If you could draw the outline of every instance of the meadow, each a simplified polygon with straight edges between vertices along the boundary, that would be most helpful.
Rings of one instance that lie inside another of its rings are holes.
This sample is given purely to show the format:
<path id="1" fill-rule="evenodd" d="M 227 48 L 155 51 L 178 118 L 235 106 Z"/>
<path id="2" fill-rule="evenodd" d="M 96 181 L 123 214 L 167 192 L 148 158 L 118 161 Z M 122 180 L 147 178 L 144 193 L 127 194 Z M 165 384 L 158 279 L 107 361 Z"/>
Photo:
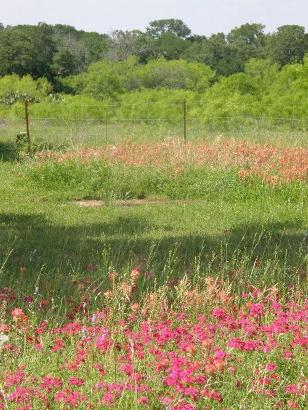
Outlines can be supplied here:
<path id="1" fill-rule="evenodd" d="M 307 179 L 308 157 L 305 129 L 256 128 L 253 124 L 231 127 L 190 130 L 191 140 L 183 145 L 181 123 L 168 127 L 164 124 L 110 124 L 106 134 L 105 124 L 76 126 L 41 124 L 33 130 L 35 153 L 16 152 L 13 136 L 20 127 L 17 121 L 0 128 L 0 293 L 0 409 L 168 409 L 172 410 L 239 409 L 304 409 L 306 405 L 307 347 L 308 195 Z"/>

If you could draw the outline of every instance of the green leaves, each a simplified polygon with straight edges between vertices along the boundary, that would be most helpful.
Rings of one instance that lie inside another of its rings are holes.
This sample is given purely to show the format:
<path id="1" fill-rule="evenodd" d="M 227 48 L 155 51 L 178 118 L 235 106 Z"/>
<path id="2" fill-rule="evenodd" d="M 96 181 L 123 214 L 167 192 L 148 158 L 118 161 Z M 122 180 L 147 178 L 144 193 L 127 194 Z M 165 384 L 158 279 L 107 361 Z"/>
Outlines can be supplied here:
<path id="1" fill-rule="evenodd" d="M 160 19 L 162 20 L 157 20 L 150 22 L 147 31 L 149 34 L 156 38 L 158 38 L 167 33 L 174 34 L 176 37 L 184 39 L 191 35 L 191 31 L 187 25 L 181 20 L 177 19 Z"/>
<path id="2" fill-rule="evenodd" d="M 46 79 L 42 78 L 35 81 L 28 75 L 21 78 L 17 75 L 8 75 L 0 78 L 0 104 L 2 104 L 10 106 L 20 101 L 24 101 L 25 98 L 32 102 L 38 102 L 42 97 L 46 97 L 52 90 L 52 86 L 50 84 Z"/>
<path id="3" fill-rule="evenodd" d="M 267 53 L 272 59 L 275 62 L 280 66 L 283 66 L 287 64 L 301 62 L 303 59 L 306 50 L 307 53 L 305 28 L 301 26 L 295 25 L 285 25 L 278 28 L 276 32 L 271 35 L 268 39 L 267 49 Z"/>
<path id="4" fill-rule="evenodd" d="M 52 36 L 52 28 L 46 24 L 40 24 L 36 26 L 23 25 L 12 27 L 8 27 L 0 31 L 0 59 L 1 63 L 0 70 L 0 75 L 14 73 L 22 76 L 30 73 L 34 78 L 43 77 L 52 78 L 51 66 L 54 53 L 56 49 L 56 45 Z"/>

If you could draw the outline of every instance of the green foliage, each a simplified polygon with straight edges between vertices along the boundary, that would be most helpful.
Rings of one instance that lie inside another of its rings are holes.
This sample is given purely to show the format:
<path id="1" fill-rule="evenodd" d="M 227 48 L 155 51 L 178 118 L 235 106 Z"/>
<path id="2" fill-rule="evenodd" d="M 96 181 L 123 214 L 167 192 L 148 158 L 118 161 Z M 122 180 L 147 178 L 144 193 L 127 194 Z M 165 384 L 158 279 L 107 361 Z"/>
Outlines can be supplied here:
<path id="1" fill-rule="evenodd" d="M 189 167 L 179 174 L 172 174 L 166 169 L 161 173 L 151 167 L 137 167 L 133 169 L 112 164 L 108 167 L 103 162 L 54 164 L 32 160 L 18 164 L 0 162 L 0 200 L 1 287 L 12 287 L 13 282 L 26 296 L 39 287 L 38 297 L 44 298 L 52 293 L 60 299 L 66 294 L 70 299 L 73 289 L 62 285 L 69 276 L 74 280 L 81 277 L 90 278 L 100 284 L 107 272 L 117 270 L 119 274 L 127 273 L 129 268 L 142 265 L 145 272 L 158 271 L 157 279 L 165 280 L 166 274 L 179 275 L 193 271 L 192 266 L 206 275 L 210 272 L 216 275 L 238 271 L 242 279 L 249 277 L 257 287 L 260 282 L 273 285 L 279 281 L 285 284 L 295 284 L 300 273 L 306 271 L 307 259 L 305 236 L 307 229 L 307 183 L 288 183 L 282 186 L 269 186 L 256 179 L 244 181 L 238 179 L 232 170 L 196 169 Z M 157 197 L 159 193 L 166 198 L 182 198 L 203 196 L 204 200 L 160 201 L 154 205 L 132 206 L 118 206 L 111 199 L 135 197 Z M 107 206 L 90 208 L 79 207 L 66 201 L 75 198 L 82 198 L 90 194 L 94 197 L 107 198 Z M 96 265 L 98 270 L 91 272 L 86 268 L 89 264 Z M 257 269 L 256 261 L 262 262 L 261 270 Z M 28 268 L 26 273 L 19 272 L 22 266 Z M 243 283 L 238 279 L 238 287 Z"/>
<path id="2" fill-rule="evenodd" d="M 102 99 L 108 97 L 115 97 L 123 91 L 120 78 L 114 71 L 111 63 L 107 61 L 103 61 L 94 64 L 90 66 L 87 74 L 83 77 L 85 81 L 82 91 L 83 94 L 99 99 Z"/>
<path id="3" fill-rule="evenodd" d="M 307 49 L 305 30 L 304 26 L 292 25 L 285 25 L 278 28 L 276 32 L 271 35 L 268 39 L 267 52 L 269 57 L 280 66 L 283 66 L 287 64 L 302 62 L 305 52 Z"/>
<path id="4" fill-rule="evenodd" d="M 246 62 L 253 58 L 259 58 L 264 56 L 265 37 L 264 30 L 265 26 L 261 24 L 245 24 L 231 30 L 227 37 L 229 46 L 234 50 L 237 62 L 236 71 L 243 71 Z"/>
<path id="5" fill-rule="evenodd" d="M 73 74 L 77 72 L 77 61 L 74 55 L 67 49 L 62 48 L 64 49 L 61 49 L 54 55 L 53 60 L 52 69 L 56 76 L 63 77 Z"/>
<path id="6" fill-rule="evenodd" d="M 53 33 L 53 37 L 57 44 L 57 51 L 54 56 L 53 61 L 53 69 L 56 76 L 64 76 L 69 75 L 86 70 L 89 65 L 101 59 L 108 48 L 109 40 L 108 36 L 92 32 L 88 32 L 80 31 L 71 26 L 58 24 L 52 27 Z M 71 60 L 70 62 L 69 56 L 71 56 Z"/>
<path id="7" fill-rule="evenodd" d="M 201 62 L 208 65 L 213 69 L 220 75 L 230 75 L 238 70 L 238 63 L 236 55 L 236 50 L 228 44 L 226 36 L 224 33 L 213 34 L 213 35 L 207 39 L 202 40 L 198 42 L 198 46 L 196 49 L 193 42 L 194 52 L 197 53 L 196 59 Z M 188 50 L 187 54 L 190 54 L 190 50 Z"/>
<path id="8" fill-rule="evenodd" d="M 13 74 L 17 74 L 23 76 L 30 73 L 34 78 L 45 77 L 52 79 L 52 72 L 51 67 L 54 54 L 56 50 L 56 44 L 53 38 L 51 27 L 41 22 L 38 26 L 23 25 L 12 27 L 9 26 L 0 31 L 0 75 Z"/>
<path id="9" fill-rule="evenodd" d="M 52 88 L 46 79 L 39 79 L 35 81 L 29 76 L 21 78 L 15 75 L 2 77 L 0 81 L 0 117 L 23 118 L 24 111 L 21 101 L 26 97 L 33 102 L 30 107 L 30 118 L 43 118 L 78 119 L 80 118 L 116 120 L 131 119 L 165 119 L 178 124 L 183 115 L 183 99 L 187 99 L 188 119 L 196 119 L 204 124 L 221 124 L 229 117 L 238 117 L 238 127 L 241 123 L 241 116 L 250 117 L 264 117 L 305 119 L 308 115 L 308 62 L 307 57 L 302 63 L 286 65 L 281 69 L 269 59 L 251 59 L 245 65 L 244 72 L 219 77 L 207 66 L 201 63 L 176 60 L 169 61 L 163 58 L 153 60 L 146 64 L 139 64 L 136 57 L 131 57 L 126 60 L 118 62 L 105 60 L 90 65 L 87 72 L 68 77 L 60 82 L 67 91 L 75 95 L 56 94 L 50 95 Z"/>
<path id="10" fill-rule="evenodd" d="M 126 31 L 117 30 L 112 33 L 109 41 L 109 45 L 108 49 L 105 54 L 105 58 L 106 58 L 112 61 L 124 61 L 128 59 L 133 56 L 141 63 L 146 63 L 148 59 L 153 58 L 158 54 L 158 50 L 157 43 L 155 39 L 149 35 L 138 30 Z"/>
<path id="11" fill-rule="evenodd" d="M 163 56 L 169 60 L 182 58 L 181 57 L 185 51 L 188 47 L 188 45 L 186 41 L 178 37 L 174 34 L 169 32 L 165 32 L 167 33 L 162 34 L 157 43 L 157 46 L 158 54 Z"/>
<path id="12" fill-rule="evenodd" d="M 214 169 L 206 167 L 187 166 L 177 173 L 167 168 L 161 169 L 150 166 L 135 167 L 116 164 L 111 165 L 102 161 L 93 161 L 82 164 L 78 161 L 73 161 L 61 162 L 47 162 L 40 165 L 31 165 L 27 168 L 26 173 L 29 179 L 39 186 L 51 192 L 58 192 L 67 199 L 101 199 L 106 200 L 119 199 L 165 198 L 190 200 L 203 199 L 211 202 L 220 201 L 243 202 L 256 200 L 261 197 L 273 196 L 293 202 L 299 201 L 307 190 L 302 183 L 285 184 L 277 187 L 264 183 L 258 177 L 252 177 L 244 181 L 239 177 L 236 168 L 225 170 L 220 168 Z"/>
<path id="13" fill-rule="evenodd" d="M 190 46 L 184 56 L 192 61 L 196 60 L 208 65 L 220 75 L 228 75 L 243 71 L 246 62 L 250 59 L 264 57 L 265 55 L 264 49 L 265 41 L 264 26 L 260 24 L 247 24 L 234 28 L 228 35 L 221 33 L 214 34 L 208 38 L 197 37 L 193 38 Z"/>
<path id="14" fill-rule="evenodd" d="M 262 81 L 267 87 L 270 86 L 277 76 L 278 74 L 278 66 L 272 63 L 271 59 L 261 59 L 251 58 L 245 65 L 245 73 L 254 78 Z"/>
<path id="15" fill-rule="evenodd" d="M 239 72 L 243 72 L 246 64 L 251 59 L 269 59 L 280 67 L 289 64 L 303 62 L 304 54 L 308 52 L 308 35 L 303 27 L 295 25 L 287 25 L 279 27 L 273 34 L 264 35 L 264 25 L 255 23 L 245 24 L 234 28 L 228 33 L 216 33 L 209 37 L 192 35 L 191 31 L 182 20 L 174 19 L 164 19 L 151 22 L 145 32 L 138 30 L 125 31 L 116 30 L 109 36 L 92 32 L 86 32 L 78 30 L 71 26 L 58 24 L 54 26 L 41 23 L 36 26 L 24 25 L 1 27 L 0 32 L 0 58 L 1 62 L 0 75 L 15 74 L 22 76 L 28 74 L 34 78 L 47 77 L 59 91 L 70 91 L 60 79 L 80 73 L 86 72 L 91 65 L 102 60 L 106 60 L 110 62 L 125 62 L 130 58 L 135 58 L 136 62 L 146 64 L 150 61 L 163 57 L 168 60 L 184 60 L 201 63 L 207 65 L 219 75 L 227 76 Z"/>
<path id="16" fill-rule="evenodd" d="M 15 74 L 11 75 L 0 77 L 0 104 L 8 105 L 9 106 L 14 104 L 19 101 L 22 101 L 26 99 L 31 102 L 39 101 L 41 98 L 45 97 L 52 91 L 52 87 L 48 81 L 44 78 L 40 78 L 37 80 L 33 80 L 29 75 L 22 77 L 22 78 Z"/>
<path id="17" fill-rule="evenodd" d="M 97 161 L 82 165 L 76 161 L 69 161 L 71 162 L 59 163 L 49 162 L 42 166 L 29 168 L 27 172 L 32 181 L 48 190 L 66 192 L 65 196 L 69 199 L 78 198 L 102 198 L 107 200 L 114 199 L 120 199 L 143 198 L 150 195 L 157 194 L 163 179 L 158 171 L 149 167 L 143 169 L 141 174 L 137 168 L 114 166 Z"/>
<path id="18" fill-rule="evenodd" d="M 109 111 L 112 118 L 112 114 L 116 118 L 138 118 L 167 119 L 172 123 L 181 121 L 183 114 L 183 100 L 185 98 L 191 107 L 198 105 L 201 94 L 190 91 L 182 90 L 150 89 L 145 89 L 141 91 L 137 91 L 122 95 L 120 101 L 120 106 L 113 111 Z"/>
<path id="19" fill-rule="evenodd" d="M 53 96 L 46 98 L 39 103 L 30 105 L 30 118 L 47 118 L 64 119 L 97 118 L 102 118 L 105 114 L 105 105 L 112 102 L 110 100 L 100 101 L 94 100 L 93 98 L 86 96 L 75 96 L 65 95 L 58 99 L 53 98 Z M 19 118 L 23 118 L 24 112 L 24 107 L 16 103 L 12 108 L 11 115 Z"/>
<path id="20" fill-rule="evenodd" d="M 191 30 L 188 27 L 182 20 L 176 19 L 160 19 L 162 20 L 157 20 L 150 22 L 147 31 L 152 37 L 158 38 L 167 33 L 173 34 L 177 37 L 183 39 L 187 37 L 191 34 Z"/>
<path id="21" fill-rule="evenodd" d="M 35 78 L 46 76 L 49 80 L 54 81 L 57 76 L 63 76 L 70 75 L 85 70 L 89 64 L 97 61 L 102 58 L 107 48 L 108 42 L 108 36 L 97 34 L 99 33 L 88 33 L 76 30 L 74 27 L 61 25 L 53 26 L 41 23 L 36 26 L 25 25 L 11 26 L 4 27 L 0 32 L 0 75 L 13 74 L 17 74 L 21 76 L 28 74 Z"/>
<path id="22" fill-rule="evenodd" d="M 171 61 L 167 61 L 163 59 L 160 59 L 156 61 L 152 61 L 137 71 L 137 76 L 141 87 L 148 88 L 186 89 L 193 91 L 202 92 L 209 88 L 210 84 L 214 77 L 213 71 L 208 67 L 202 64 L 194 63 L 189 63 L 183 60 Z"/>
<path id="23" fill-rule="evenodd" d="M 81 74 L 69 78 L 63 81 L 63 84 L 71 88 L 75 93 L 84 94 L 99 99 L 111 97 L 115 97 L 122 93 L 136 89 L 148 88 L 151 89 L 163 88 L 168 89 L 183 89 L 202 92 L 208 89 L 214 78 L 214 72 L 208 67 L 199 63 L 190 63 L 183 60 L 172 61 L 168 61 L 162 58 L 157 60 L 153 60 L 146 65 L 138 65 L 136 59 L 132 58 L 122 62 L 117 62 L 101 61 L 90 66 L 86 74 Z"/>

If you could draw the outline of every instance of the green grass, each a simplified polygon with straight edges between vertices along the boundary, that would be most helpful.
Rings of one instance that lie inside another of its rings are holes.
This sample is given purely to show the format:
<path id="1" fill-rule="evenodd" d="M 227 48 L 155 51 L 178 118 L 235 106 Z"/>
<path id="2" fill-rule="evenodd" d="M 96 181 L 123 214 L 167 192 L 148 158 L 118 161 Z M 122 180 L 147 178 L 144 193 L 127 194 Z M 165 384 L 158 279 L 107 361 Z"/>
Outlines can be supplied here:
<path id="1" fill-rule="evenodd" d="M 178 355 L 193 364 L 200 363 L 200 369 L 206 376 L 204 387 L 221 392 L 224 402 L 200 398 L 195 403 L 195 409 L 210 405 L 214 409 L 248 407 L 253 410 L 273 408 L 275 402 L 281 401 L 284 408 L 289 408 L 291 396 L 300 408 L 305 409 L 305 397 L 286 394 L 286 386 L 302 383 L 304 371 L 304 347 L 293 343 L 294 336 L 304 334 L 304 309 L 304 298 L 307 288 L 308 254 L 308 186 L 305 181 L 289 182 L 272 186 L 255 177 L 243 180 L 238 175 L 236 168 L 197 167 L 189 163 L 180 173 L 175 173 L 168 167 L 137 167 L 94 161 L 84 163 L 76 161 L 57 162 L 26 159 L 17 163 L 13 144 L 2 144 L 0 167 L 0 297 L 16 293 L 16 298 L 0 305 L 0 389 L 9 410 L 17 407 L 9 398 L 16 387 L 26 386 L 31 392 L 25 400 L 33 400 L 33 409 L 41 409 L 44 403 L 32 394 L 34 387 L 41 391 L 41 382 L 46 374 L 63 379 L 63 389 L 71 388 L 70 376 L 76 375 L 85 379 L 84 387 L 72 389 L 85 393 L 99 407 L 104 393 L 95 387 L 97 382 L 128 384 L 132 382 L 132 376 L 123 374 L 122 366 L 129 355 L 151 389 L 148 407 L 139 404 L 140 394 L 135 391 L 123 391 L 116 404 L 117 409 L 166 408 L 157 399 L 171 391 L 162 382 L 171 369 L 154 371 L 149 364 L 155 358 L 161 363 L 161 357 L 151 353 L 156 344 L 169 358 Z M 228 345 L 232 336 L 245 340 L 253 339 L 278 341 L 273 350 L 239 351 Z M 131 337 L 132 332 L 143 332 L 146 325 L 151 327 L 149 334 L 165 336 L 164 329 L 179 330 L 178 336 L 159 345 L 154 338 L 148 344 Z M 265 387 L 257 380 L 269 374 L 265 367 L 273 361 L 277 366 L 278 378 L 270 382 L 278 396 L 273 399 L 255 389 Z M 226 351 L 228 365 L 212 374 L 203 369 L 211 360 L 215 349 Z M 87 330 L 68 335 L 58 333 L 55 328 L 72 320 Z M 284 334 L 265 335 L 260 329 L 279 319 L 284 325 Z M 234 330 L 230 324 L 230 318 L 226 321 L 212 318 L 212 310 L 218 306 L 234 316 Z M 74 200 L 86 199 L 103 199 L 104 206 L 97 208 L 78 207 Z M 65 368 L 83 349 L 90 354 L 76 371 Z M 98 349 L 95 340 L 102 339 L 102 329 L 106 330 L 111 343 L 106 353 Z M 23 368 L 27 377 L 11 386 L 5 383 L 11 372 L 18 373 Z M 119 206 L 116 199 L 144 198 L 143 206 Z M 55 402 L 52 391 L 49 395 L 49 408 L 68 408 L 66 404 Z M 265 312 L 260 316 L 249 315 L 250 309 L 261 305 Z M 51 350 L 59 336 L 65 347 L 57 352 Z M 93 340 L 83 338 L 90 326 L 95 327 L 98 334 L 92 333 Z M 275 313 L 270 300 L 281 303 L 281 313 Z M 100 375 L 94 368 L 94 363 L 103 364 L 105 375 Z M 9 341 L 19 354 L 2 344 L 7 333 Z M 106 316 L 96 325 L 93 314 L 99 312 Z M 47 329 L 40 335 L 37 327 L 46 319 Z M 284 352 L 292 350 L 292 360 L 285 359 Z M 134 267 L 141 268 L 137 278 L 131 272 Z M 157 322 L 162 331 L 153 331 L 152 327 Z M 206 344 L 212 336 L 214 345 L 210 348 Z M 195 332 L 192 346 L 188 335 Z M 109 272 L 119 272 L 115 280 Z M 34 341 L 42 343 L 40 348 L 34 347 Z M 76 408 L 89 408 L 84 402 Z M 243 329 L 238 329 L 240 316 Z M 246 313 L 250 323 L 244 320 Z M 194 348 L 186 351 L 185 346 Z"/>
<path id="2" fill-rule="evenodd" d="M 60 119 L 30 119 L 30 127 L 31 137 L 34 144 L 48 144 L 52 147 L 56 148 L 63 145 L 68 147 L 83 146 L 90 147 L 107 144 L 119 144 L 127 141 L 142 142 L 146 141 L 151 142 L 164 141 L 176 138 L 183 140 L 184 136 L 183 127 L 183 118 L 174 121 L 156 120 L 139 121 L 126 119 L 109 121 L 90 119 L 70 119 L 66 120 Z M 245 140 L 260 144 L 267 144 L 293 146 L 307 146 L 308 130 L 303 126 L 299 126 L 291 120 L 281 120 L 274 124 L 266 120 L 259 120 L 255 118 L 234 118 L 219 119 L 217 123 L 207 124 L 195 119 L 187 119 L 187 141 L 196 141 L 213 142 L 231 138 Z M 0 143 L 14 143 L 18 133 L 25 130 L 23 119 L 7 119 L 0 122 Z"/>
<path id="3" fill-rule="evenodd" d="M 0 286 L 18 287 L 21 294 L 33 294 L 35 287 L 42 296 L 55 295 L 59 298 L 72 296 L 76 290 L 71 284 L 73 279 L 95 281 L 103 287 L 108 271 L 116 270 L 123 274 L 136 265 L 156 275 L 143 286 L 147 287 L 187 274 L 215 274 L 231 281 L 239 291 L 248 283 L 258 286 L 272 285 L 278 282 L 286 287 L 290 285 L 303 285 L 307 271 L 307 232 L 308 228 L 307 197 L 307 184 L 298 182 L 272 187 L 256 179 L 241 181 L 234 170 L 215 170 L 190 168 L 176 177 L 170 176 L 166 170 L 137 169 L 116 165 L 110 166 L 96 161 L 85 166 L 74 162 L 59 164 L 48 162 L 41 166 L 31 163 L 18 164 L 10 162 L 0 162 L 0 273 Z M 131 207 L 115 206 L 114 198 L 167 198 L 166 203 Z M 81 208 L 71 203 L 72 199 L 93 198 L 107 199 L 107 206 L 100 208 Z M 170 202 L 169 198 L 186 200 Z"/>

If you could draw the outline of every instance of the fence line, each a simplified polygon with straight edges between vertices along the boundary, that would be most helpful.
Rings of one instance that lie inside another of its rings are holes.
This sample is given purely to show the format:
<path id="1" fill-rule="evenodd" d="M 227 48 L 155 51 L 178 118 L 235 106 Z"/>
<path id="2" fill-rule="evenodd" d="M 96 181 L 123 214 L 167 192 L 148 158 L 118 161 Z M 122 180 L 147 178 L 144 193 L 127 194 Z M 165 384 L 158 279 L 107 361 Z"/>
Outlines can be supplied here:
<path id="1" fill-rule="evenodd" d="M 129 103 L 123 102 L 125 101 L 115 104 L 106 104 L 102 103 L 92 104 L 80 104 L 74 105 L 75 107 L 92 108 L 104 108 L 121 107 L 125 106 L 128 107 L 132 107 L 142 105 L 148 105 L 161 104 L 161 100 L 155 101 L 143 100 L 145 101 L 139 102 Z M 295 102 L 291 103 L 289 100 L 288 103 L 290 107 L 295 106 L 301 106 L 304 104 L 301 102 Z M 245 106 L 251 107 L 256 106 L 258 106 L 258 103 L 245 103 Z M 181 101 L 175 101 L 171 104 L 182 106 L 183 102 L 183 100 Z M 63 104 L 66 100 L 59 100 L 54 102 L 54 103 L 58 104 L 62 102 Z M 201 104 L 197 104 L 202 107 L 203 106 L 207 106 L 206 102 Z M 189 102 L 188 98 L 186 97 L 186 101 Z M 51 103 L 53 103 L 52 100 Z"/>
<path id="2" fill-rule="evenodd" d="M 56 121 L 60 127 L 63 124 L 68 127 L 74 124 L 78 125 L 79 129 L 83 131 L 82 123 L 96 125 L 105 129 L 102 134 L 101 128 L 92 129 L 96 136 L 104 134 L 107 141 L 109 127 L 116 124 L 133 123 L 149 123 L 158 124 L 167 122 L 178 128 L 178 137 L 180 134 L 184 144 L 188 140 L 191 132 L 202 127 L 212 129 L 220 126 L 215 121 L 219 122 L 222 126 L 230 128 L 239 125 L 241 131 L 246 128 L 250 127 L 256 123 L 260 122 L 264 127 L 268 125 L 262 123 L 268 121 L 270 127 L 284 124 L 277 124 L 277 122 L 283 122 L 289 126 L 297 127 L 302 124 L 304 129 L 308 123 L 308 118 L 280 117 L 244 115 L 223 116 L 219 115 L 209 116 L 205 114 L 197 116 L 190 114 L 189 106 L 186 99 L 181 102 L 174 103 L 174 106 L 178 107 L 178 111 L 174 113 L 174 117 L 130 117 L 129 112 L 126 118 L 117 117 L 116 113 L 110 113 L 106 112 L 104 117 L 90 118 L 85 117 L 73 118 L 67 118 L 65 115 L 52 117 L 38 117 L 31 114 L 31 108 L 28 101 L 25 101 L 24 110 L 24 118 L 16 120 L 24 123 L 24 133 L 27 143 L 29 153 L 31 150 L 31 133 L 37 133 L 36 124 L 41 124 L 47 128 L 49 127 L 48 121 Z M 131 106 L 144 106 L 155 105 L 156 102 L 146 103 L 142 102 L 128 105 L 122 104 L 104 105 L 81 105 L 73 107 L 75 112 L 78 112 L 78 108 L 91 107 L 99 108 L 118 107 L 125 108 Z M 76 132 L 76 138 L 81 134 L 71 127 L 71 134 Z M 0 129 L 2 124 L 10 120 L 0 118 Z M 238 125 L 238 121 L 248 121 L 248 126 L 244 123 Z M 195 127 L 196 123 L 201 125 Z M 55 125 L 51 123 L 50 128 Z M 172 128 L 168 132 L 172 132 Z M 197 108 L 203 107 L 203 105 Z"/>
<path id="3" fill-rule="evenodd" d="M 105 122 L 107 118 L 83 118 L 73 119 L 65 118 L 49 117 L 45 117 L 43 118 L 32 118 L 31 121 L 49 121 L 47 120 L 64 121 L 68 122 L 70 121 L 74 122 L 91 121 L 98 121 Z M 156 122 L 163 121 L 169 121 L 169 122 L 173 121 L 168 118 L 113 118 L 108 118 L 108 121 L 124 122 L 135 121 L 158 121 Z M 20 121 L 24 121 L 21 118 Z"/>
<path id="4" fill-rule="evenodd" d="M 227 116 L 222 116 L 198 117 L 191 117 L 187 115 L 187 120 L 194 120 L 192 121 L 215 119 L 241 119 L 264 120 L 279 120 L 289 122 L 308 122 L 308 118 L 295 118 L 285 117 L 253 116 L 245 116 L 241 115 Z M 29 117 L 30 122 L 49 121 L 63 121 L 67 122 L 98 121 L 106 121 L 106 117 L 88 118 L 82 118 L 48 117 Z M 122 122 L 137 121 L 167 121 L 169 122 L 176 121 L 169 118 L 165 118 L 161 117 L 157 118 L 151 118 L 147 117 L 143 118 L 137 117 L 132 118 L 109 118 L 108 121 Z M 0 122 L 13 121 L 25 121 L 21 118 L 0 118 Z"/>

